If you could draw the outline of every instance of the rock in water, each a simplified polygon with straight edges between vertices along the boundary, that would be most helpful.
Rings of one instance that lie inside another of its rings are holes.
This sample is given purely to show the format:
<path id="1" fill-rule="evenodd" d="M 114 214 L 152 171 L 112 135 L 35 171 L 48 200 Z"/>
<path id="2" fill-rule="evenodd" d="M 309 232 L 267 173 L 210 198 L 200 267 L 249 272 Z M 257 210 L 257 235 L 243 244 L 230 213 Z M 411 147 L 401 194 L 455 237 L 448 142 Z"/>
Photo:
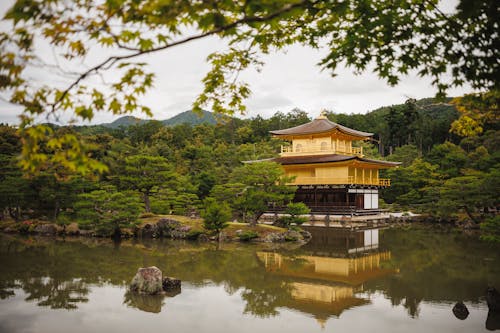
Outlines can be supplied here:
<path id="1" fill-rule="evenodd" d="M 486 299 L 489 310 L 494 312 L 496 313 L 500 313 L 500 293 L 493 287 L 488 287 L 486 293 Z"/>
<path id="2" fill-rule="evenodd" d="M 139 268 L 131 283 L 130 290 L 151 295 L 161 293 L 163 289 L 162 286 L 162 274 L 161 270 L 154 266 L 144 268 Z"/>
<path id="3" fill-rule="evenodd" d="M 468 317 L 469 313 L 469 312 L 467 308 L 463 302 L 457 302 L 453 308 L 452 310 L 454 314 L 456 317 L 457 318 L 461 320 L 465 320 Z"/>
<path id="4" fill-rule="evenodd" d="M 167 291 L 171 291 L 176 290 L 181 288 L 181 280 L 175 278 L 169 277 L 165 277 L 163 280 L 162 287 L 163 285 L 163 290 Z"/>

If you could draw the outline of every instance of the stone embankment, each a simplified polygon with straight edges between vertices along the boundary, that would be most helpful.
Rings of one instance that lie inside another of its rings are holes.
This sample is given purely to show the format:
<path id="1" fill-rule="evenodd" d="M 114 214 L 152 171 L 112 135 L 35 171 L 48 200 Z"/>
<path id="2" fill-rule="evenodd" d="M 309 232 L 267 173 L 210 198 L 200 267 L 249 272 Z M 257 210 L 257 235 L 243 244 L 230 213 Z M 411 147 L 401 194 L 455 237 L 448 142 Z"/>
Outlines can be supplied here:
<path id="1" fill-rule="evenodd" d="M 300 242 L 304 243 L 310 240 L 311 236 L 308 232 L 299 229 L 295 230 L 266 225 L 262 225 L 252 226 L 246 223 L 239 223 L 235 222 L 229 223 L 229 227 L 218 235 L 211 234 L 203 229 L 203 225 L 202 220 L 190 219 L 183 217 L 161 217 L 145 218 L 138 226 L 131 228 L 121 229 L 119 235 L 122 238 L 162 238 L 207 241 L 222 241 L 226 242 L 231 241 L 275 243 L 284 242 Z M 55 236 L 111 237 L 93 230 L 80 229 L 77 223 L 73 223 L 63 226 L 38 220 L 31 220 L 20 222 L 12 222 L 5 224 L 0 224 L 0 230 L 7 233 L 16 233 L 34 235 Z"/>

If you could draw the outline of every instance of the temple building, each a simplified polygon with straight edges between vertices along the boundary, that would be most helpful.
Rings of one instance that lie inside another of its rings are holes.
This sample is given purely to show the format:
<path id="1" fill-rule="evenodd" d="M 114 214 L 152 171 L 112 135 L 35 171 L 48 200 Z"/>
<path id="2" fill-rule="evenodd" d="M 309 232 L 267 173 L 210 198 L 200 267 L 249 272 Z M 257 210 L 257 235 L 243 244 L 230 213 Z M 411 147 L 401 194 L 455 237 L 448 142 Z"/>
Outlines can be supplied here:
<path id="1" fill-rule="evenodd" d="M 282 165 L 287 176 L 293 176 L 294 180 L 290 185 L 298 186 L 295 196 L 294 201 L 304 203 L 311 208 L 311 212 L 323 212 L 331 214 L 367 214 L 379 212 L 378 201 L 379 189 L 390 186 L 390 179 L 379 178 L 379 170 L 397 166 L 401 163 L 368 159 L 364 157 L 362 147 L 355 147 L 355 141 L 371 140 L 373 134 L 352 129 L 330 121 L 323 112 L 320 116 L 308 123 L 294 127 L 269 132 L 275 137 L 291 143 L 281 147 L 281 156 L 272 160 Z"/>

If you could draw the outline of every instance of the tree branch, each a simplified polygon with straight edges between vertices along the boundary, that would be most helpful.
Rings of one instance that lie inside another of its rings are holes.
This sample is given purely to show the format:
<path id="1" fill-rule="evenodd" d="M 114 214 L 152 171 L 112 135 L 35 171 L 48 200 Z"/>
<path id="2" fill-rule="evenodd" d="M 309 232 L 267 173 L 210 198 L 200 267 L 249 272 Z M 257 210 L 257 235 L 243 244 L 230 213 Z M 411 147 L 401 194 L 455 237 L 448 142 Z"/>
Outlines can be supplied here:
<path id="1" fill-rule="evenodd" d="M 296 8 L 300 7 L 307 3 L 315 3 L 308 0 L 303 0 L 293 4 L 287 4 L 280 9 L 268 15 L 261 17 L 248 17 L 246 16 L 241 19 L 234 22 L 212 30 L 185 38 L 165 45 L 147 50 L 138 50 L 135 52 L 130 54 L 119 56 L 112 56 L 81 74 L 77 79 L 64 90 L 57 100 L 50 104 L 52 113 L 56 110 L 57 106 L 61 103 L 71 90 L 83 80 L 93 73 L 103 69 L 105 70 L 111 68 L 116 62 L 137 57 L 142 55 L 160 51 L 169 48 L 187 43 L 195 40 L 200 39 L 223 32 L 243 24 L 258 22 L 265 22 L 273 19 Z"/>

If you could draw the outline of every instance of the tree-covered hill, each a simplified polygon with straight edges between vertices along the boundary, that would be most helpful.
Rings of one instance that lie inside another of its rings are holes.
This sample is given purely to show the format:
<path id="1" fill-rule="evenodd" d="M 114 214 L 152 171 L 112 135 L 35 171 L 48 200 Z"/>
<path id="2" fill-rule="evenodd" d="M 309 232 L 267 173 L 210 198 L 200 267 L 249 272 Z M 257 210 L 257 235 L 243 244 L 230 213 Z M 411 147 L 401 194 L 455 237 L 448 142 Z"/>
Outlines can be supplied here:
<path id="1" fill-rule="evenodd" d="M 138 118 L 133 116 L 123 116 L 119 118 L 110 123 L 106 123 L 100 124 L 102 126 L 112 128 L 127 127 L 132 125 L 143 124 L 149 121 L 150 120 Z"/>
<path id="2" fill-rule="evenodd" d="M 168 119 L 162 121 L 162 123 L 168 126 L 173 126 L 181 124 L 197 125 L 205 123 L 208 124 L 216 124 L 217 120 L 213 113 L 208 111 L 203 110 L 201 115 L 190 110 L 188 110 L 174 116 Z"/>
<path id="3" fill-rule="evenodd" d="M 161 121 L 164 125 L 169 126 L 173 126 L 181 124 L 187 124 L 192 126 L 197 125 L 204 123 L 211 124 L 217 124 L 217 119 L 212 112 L 202 110 L 200 114 L 194 112 L 190 110 L 178 114 L 170 118 Z M 154 120 L 150 119 L 143 119 L 132 116 L 123 116 L 110 123 L 105 123 L 97 125 L 114 129 L 121 127 L 127 127 L 135 125 L 141 125 Z"/>

